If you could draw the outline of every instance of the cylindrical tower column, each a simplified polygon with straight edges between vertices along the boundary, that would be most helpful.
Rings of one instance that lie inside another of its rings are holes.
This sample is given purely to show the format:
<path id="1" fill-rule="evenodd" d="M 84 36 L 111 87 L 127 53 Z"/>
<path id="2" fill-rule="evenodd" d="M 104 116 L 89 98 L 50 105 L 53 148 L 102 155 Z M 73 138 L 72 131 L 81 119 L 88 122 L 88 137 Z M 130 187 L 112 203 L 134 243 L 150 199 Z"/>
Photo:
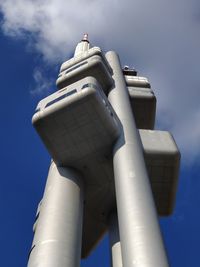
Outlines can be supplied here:
<path id="1" fill-rule="evenodd" d="M 123 267 L 122 263 L 121 248 L 119 233 L 118 224 L 118 220 L 116 212 L 115 212 L 110 215 L 108 225 L 109 223 L 109 236 L 110 248 L 111 266 L 114 267 Z"/>
<path id="2" fill-rule="evenodd" d="M 82 230 L 83 202 L 83 187 L 79 175 L 73 170 L 69 168 L 57 167 L 54 162 L 52 162 L 48 176 L 39 216 L 35 229 L 35 234 L 29 260 L 28 267 L 80 267 L 81 250 Z"/>
<path id="3" fill-rule="evenodd" d="M 107 59 L 113 70 L 114 86 L 110 91 L 108 97 L 122 124 L 122 130 L 121 135 L 115 146 L 113 156 L 114 172 L 119 228 L 121 244 L 123 267 L 168 267 L 168 263 L 158 222 L 157 215 L 152 195 L 149 179 L 147 175 L 141 142 L 135 123 L 130 104 L 129 97 L 119 59 L 116 53 L 111 51 L 106 54 Z"/>

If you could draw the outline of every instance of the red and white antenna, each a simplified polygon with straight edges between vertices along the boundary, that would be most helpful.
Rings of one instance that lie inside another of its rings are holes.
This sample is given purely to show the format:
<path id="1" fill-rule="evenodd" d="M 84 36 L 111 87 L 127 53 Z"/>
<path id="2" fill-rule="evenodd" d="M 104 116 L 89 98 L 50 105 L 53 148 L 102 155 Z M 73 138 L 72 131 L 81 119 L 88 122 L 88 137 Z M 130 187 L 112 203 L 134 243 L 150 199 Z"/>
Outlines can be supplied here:
<path id="1" fill-rule="evenodd" d="M 88 33 L 84 33 L 82 41 L 85 41 L 89 43 L 88 37 Z"/>

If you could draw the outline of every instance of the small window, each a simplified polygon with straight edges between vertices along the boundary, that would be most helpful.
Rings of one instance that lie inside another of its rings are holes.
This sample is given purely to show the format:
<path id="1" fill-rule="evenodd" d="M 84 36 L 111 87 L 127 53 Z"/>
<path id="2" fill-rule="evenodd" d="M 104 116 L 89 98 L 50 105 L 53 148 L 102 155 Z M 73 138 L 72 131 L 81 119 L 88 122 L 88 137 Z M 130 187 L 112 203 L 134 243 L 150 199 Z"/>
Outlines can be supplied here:
<path id="1" fill-rule="evenodd" d="M 89 84 L 84 84 L 81 89 L 84 89 L 89 87 L 93 88 L 97 90 L 98 88 L 95 84 L 91 83 L 87 83 Z"/>
<path id="2" fill-rule="evenodd" d="M 58 102 L 66 97 L 71 95 L 77 92 L 77 90 L 75 89 L 73 90 L 72 90 L 65 94 L 53 100 L 48 103 L 47 104 L 45 107 L 45 108 L 52 105 L 53 104 L 57 102 Z"/>

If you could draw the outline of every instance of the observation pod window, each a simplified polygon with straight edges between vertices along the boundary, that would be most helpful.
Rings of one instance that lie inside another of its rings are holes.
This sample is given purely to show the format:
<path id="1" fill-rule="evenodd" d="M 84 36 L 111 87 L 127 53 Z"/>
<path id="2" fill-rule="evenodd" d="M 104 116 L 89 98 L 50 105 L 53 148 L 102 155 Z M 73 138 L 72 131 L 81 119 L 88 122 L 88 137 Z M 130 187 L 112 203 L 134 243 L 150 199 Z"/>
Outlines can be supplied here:
<path id="1" fill-rule="evenodd" d="M 87 87 L 93 88 L 97 90 L 98 90 L 98 88 L 95 84 L 91 83 L 86 83 L 88 84 L 84 84 L 82 87 L 82 89 L 89 88 Z"/>
<path id="2" fill-rule="evenodd" d="M 65 98 L 66 97 L 67 97 L 77 92 L 77 90 L 75 89 L 68 92 L 69 93 L 64 94 L 61 96 L 53 100 L 48 103 L 47 104 L 45 107 L 51 106 L 53 104 Z"/>

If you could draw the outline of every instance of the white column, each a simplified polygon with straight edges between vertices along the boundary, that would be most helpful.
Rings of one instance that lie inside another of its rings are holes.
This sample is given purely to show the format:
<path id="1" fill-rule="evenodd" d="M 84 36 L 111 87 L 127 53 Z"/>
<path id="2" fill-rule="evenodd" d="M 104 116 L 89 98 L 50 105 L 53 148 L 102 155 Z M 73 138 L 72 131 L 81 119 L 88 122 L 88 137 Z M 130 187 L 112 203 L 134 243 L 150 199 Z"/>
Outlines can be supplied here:
<path id="1" fill-rule="evenodd" d="M 110 248 L 111 266 L 114 267 L 123 267 L 122 263 L 121 248 L 119 233 L 118 224 L 118 220 L 117 215 L 116 213 L 112 213 L 110 216 L 109 221 L 109 234 Z"/>
<path id="2" fill-rule="evenodd" d="M 119 226 L 122 254 L 123 267 L 168 267 L 168 263 L 161 235 L 149 180 L 146 170 L 143 154 L 141 142 L 131 109 L 129 97 L 119 59 L 115 52 L 108 52 L 106 55 L 107 59 L 113 70 L 114 86 L 110 91 L 108 97 L 122 124 L 122 130 L 121 135 L 114 149 L 113 160 L 116 195 Z"/>
<path id="3" fill-rule="evenodd" d="M 45 190 L 41 206 L 32 247 L 29 260 L 28 267 L 80 267 L 81 250 L 82 230 L 83 204 L 83 187 L 79 175 L 73 170 L 69 168 L 57 167 L 54 162 L 51 163 Z"/>

